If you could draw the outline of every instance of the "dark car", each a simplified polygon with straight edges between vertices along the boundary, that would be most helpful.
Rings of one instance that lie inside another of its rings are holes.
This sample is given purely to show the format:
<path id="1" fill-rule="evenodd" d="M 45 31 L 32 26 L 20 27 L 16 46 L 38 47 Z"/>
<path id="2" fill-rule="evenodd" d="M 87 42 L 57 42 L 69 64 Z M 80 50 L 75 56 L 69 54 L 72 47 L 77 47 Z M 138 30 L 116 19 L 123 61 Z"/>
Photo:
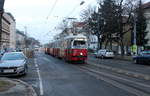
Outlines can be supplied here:
<path id="1" fill-rule="evenodd" d="M 134 63 L 139 64 L 139 63 L 146 64 L 150 64 L 150 50 L 147 50 L 140 52 L 140 54 L 138 54 L 138 55 L 133 57 Z"/>
<path id="2" fill-rule="evenodd" d="M 25 55 L 24 56 L 23 52 L 7 52 L 9 53 L 5 53 L 2 57 L 0 63 L 0 76 L 10 76 L 25 75 L 27 72 L 27 59 Z"/>

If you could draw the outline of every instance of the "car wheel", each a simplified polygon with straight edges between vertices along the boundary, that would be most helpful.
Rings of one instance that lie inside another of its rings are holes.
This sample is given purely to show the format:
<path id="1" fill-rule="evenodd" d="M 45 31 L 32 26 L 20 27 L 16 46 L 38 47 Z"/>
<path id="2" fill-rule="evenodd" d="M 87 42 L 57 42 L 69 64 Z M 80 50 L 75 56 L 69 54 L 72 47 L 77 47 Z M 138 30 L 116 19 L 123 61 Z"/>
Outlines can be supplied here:
<path id="1" fill-rule="evenodd" d="M 27 75 L 28 71 L 28 67 L 26 66 L 24 70 L 24 75 Z"/>

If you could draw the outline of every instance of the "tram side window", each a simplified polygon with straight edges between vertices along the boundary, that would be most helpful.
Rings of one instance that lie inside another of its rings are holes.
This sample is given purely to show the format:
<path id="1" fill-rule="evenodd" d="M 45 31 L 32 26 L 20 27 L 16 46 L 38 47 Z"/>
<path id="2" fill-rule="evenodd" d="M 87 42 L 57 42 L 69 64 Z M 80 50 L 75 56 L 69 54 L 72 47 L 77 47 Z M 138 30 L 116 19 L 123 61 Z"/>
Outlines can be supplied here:
<path id="1" fill-rule="evenodd" d="M 69 39 L 67 43 L 67 45 L 68 47 L 66 48 L 71 48 L 71 42 L 74 40 Z"/>

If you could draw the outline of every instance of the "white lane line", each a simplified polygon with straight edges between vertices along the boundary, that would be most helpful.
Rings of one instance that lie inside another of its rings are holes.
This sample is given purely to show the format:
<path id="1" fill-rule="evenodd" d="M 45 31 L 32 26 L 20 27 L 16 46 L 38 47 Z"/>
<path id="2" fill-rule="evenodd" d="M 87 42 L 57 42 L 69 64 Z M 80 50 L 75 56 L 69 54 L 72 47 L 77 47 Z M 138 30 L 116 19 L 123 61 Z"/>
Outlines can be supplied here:
<path id="1" fill-rule="evenodd" d="M 43 59 L 47 61 L 49 61 L 51 60 L 45 57 Z"/>
<path id="2" fill-rule="evenodd" d="M 37 59 L 34 59 L 35 64 L 37 71 L 39 79 L 40 92 L 40 95 L 43 96 L 44 94 L 43 86 L 42 82 L 41 73 L 40 75 L 40 70 L 37 63 Z"/>

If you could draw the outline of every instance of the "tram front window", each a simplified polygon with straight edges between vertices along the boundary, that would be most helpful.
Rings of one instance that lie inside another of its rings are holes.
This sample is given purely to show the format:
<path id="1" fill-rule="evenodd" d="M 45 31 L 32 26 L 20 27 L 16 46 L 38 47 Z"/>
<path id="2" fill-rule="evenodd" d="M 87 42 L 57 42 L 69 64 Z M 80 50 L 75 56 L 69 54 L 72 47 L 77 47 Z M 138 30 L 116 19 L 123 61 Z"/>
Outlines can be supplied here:
<path id="1" fill-rule="evenodd" d="M 76 48 L 86 48 L 86 41 L 81 41 L 75 40 L 73 43 L 73 47 Z"/>

